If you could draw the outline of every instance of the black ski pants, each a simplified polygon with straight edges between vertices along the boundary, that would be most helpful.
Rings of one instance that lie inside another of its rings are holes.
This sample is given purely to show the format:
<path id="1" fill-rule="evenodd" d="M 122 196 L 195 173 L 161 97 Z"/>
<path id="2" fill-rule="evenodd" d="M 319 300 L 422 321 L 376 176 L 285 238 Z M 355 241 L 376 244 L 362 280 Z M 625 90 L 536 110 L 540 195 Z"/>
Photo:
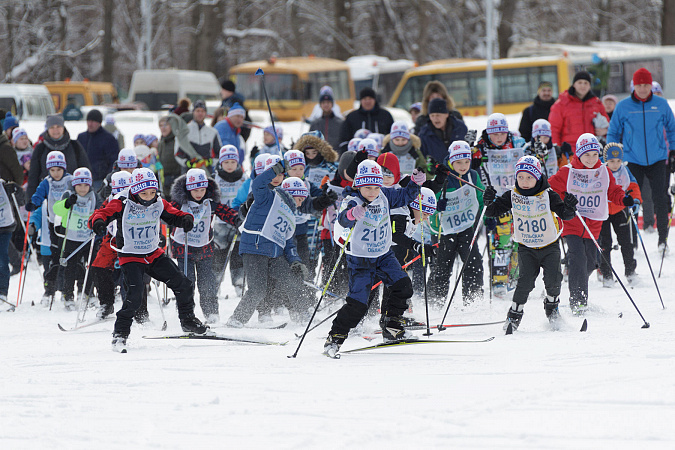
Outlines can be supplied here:
<path id="1" fill-rule="evenodd" d="M 627 163 L 628 168 L 634 176 L 639 187 L 642 188 L 643 182 L 646 177 L 649 181 L 652 188 L 652 198 L 654 205 L 654 211 L 656 215 L 656 220 L 659 238 L 659 244 L 665 242 L 668 234 L 668 196 L 666 187 L 668 180 L 668 173 L 667 166 L 663 160 L 648 166 L 644 166 L 633 163 Z"/>
<path id="2" fill-rule="evenodd" d="M 517 304 L 525 304 L 531 291 L 534 289 L 536 279 L 539 275 L 541 269 L 543 269 L 543 277 L 545 288 L 547 295 L 556 298 L 560 295 L 562 281 L 563 277 L 560 264 L 561 258 L 561 251 L 557 239 L 554 243 L 542 248 L 531 248 L 521 244 L 518 253 L 519 276 L 512 300 Z"/>
<path id="3" fill-rule="evenodd" d="M 588 298 L 588 280 L 590 275 L 597 266 L 598 251 L 594 243 L 591 238 L 584 238 L 574 235 L 569 235 L 564 238 L 568 248 L 567 252 L 569 273 L 568 277 L 570 296 L 570 305 L 574 306 L 581 305 L 586 306 Z"/>
<path id="4" fill-rule="evenodd" d="M 627 221 L 629 212 L 625 209 L 620 212 L 609 216 L 603 223 L 599 238 L 599 243 L 603 251 L 602 252 L 606 259 L 601 259 L 600 264 L 600 269 L 604 278 L 613 279 L 612 271 L 607 261 L 611 264 L 612 237 L 611 230 L 613 228 L 616 234 L 622 255 L 625 269 L 625 275 L 630 275 L 634 274 L 637 264 L 634 258 L 634 249 L 631 240 L 631 231 L 634 226 L 632 221 Z"/>

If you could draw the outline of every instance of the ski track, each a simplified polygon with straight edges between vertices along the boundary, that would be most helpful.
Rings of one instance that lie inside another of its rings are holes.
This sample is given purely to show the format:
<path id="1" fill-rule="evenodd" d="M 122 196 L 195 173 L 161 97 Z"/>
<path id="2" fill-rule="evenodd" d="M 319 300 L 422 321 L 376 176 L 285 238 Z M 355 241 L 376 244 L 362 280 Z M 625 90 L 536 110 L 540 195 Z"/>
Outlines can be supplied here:
<path id="1" fill-rule="evenodd" d="M 220 327 L 217 332 L 228 336 L 290 342 L 285 346 L 263 346 L 230 342 L 143 340 L 142 335 L 163 335 L 154 289 L 148 301 L 153 325 L 133 327 L 126 356 L 110 351 L 112 321 L 65 334 L 56 326 L 73 327 L 76 313 L 66 312 L 58 299 L 51 310 L 30 303 L 41 298 L 40 277 L 31 263 L 23 304 L 13 313 L 0 314 L 0 418 L 0 449 L 129 449 L 185 449 L 209 445 L 219 448 L 419 448 L 518 449 L 675 448 L 675 348 L 672 337 L 673 272 L 675 252 L 667 256 L 659 284 L 667 309 L 662 310 L 641 247 L 636 252 L 640 282 L 627 288 L 651 327 L 647 330 L 619 285 L 606 289 L 591 275 L 587 333 L 578 333 L 583 319 L 570 314 L 566 282 L 561 295 L 562 330 L 550 331 L 541 302 L 541 277 L 530 297 L 520 329 L 506 337 L 500 325 L 448 329 L 440 334 L 434 327 L 432 339 L 480 339 L 497 336 L 493 342 L 404 347 L 345 355 L 338 361 L 320 355 L 330 321 L 309 335 L 295 359 L 289 359 L 300 341 L 293 334 L 303 332 L 306 324 L 290 324 L 282 330 L 229 329 Z M 510 299 L 489 299 L 487 288 L 484 300 L 465 307 L 458 292 L 444 323 L 469 323 L 504 319 Z M 226 321 L 237 302 L 227 273 L 220 299 L 221 321 Z M 653 268 L 658 271 L 660 262 L 656 234 L 643 234 Z M 169 326 L 166 333 L 181 332 L 173 303 L 164 310 Z M 344 350 L 370 345 L 365 339 L 353 335 L 343 346 Z M 424 304 L 416 300 L 414 318 L 424 321 Z M 18 277 L 11 278 L 9 301 L 16 300 Z M 619 251 L 612 254 L 617 273 L 624 273 Z M 378 327 L 375 318 L 362 327 L 366 336 Z M 439 323 L 444 311 L 430 311 L 431 325 Z M 299 124 L 283 124 L 287 137 L 291 128 L 301 129 Z M 74 137 L 79 123 L 67 126 Z M 328 310 L 317 314 L 318 321 L 328 314 Z M 278 325 L 289 317 L 274 317 Z M 95 311 L 89 310 L 87 320 L 94 319 Z M 484 237 L 477 241 L 482 250 Z"/>

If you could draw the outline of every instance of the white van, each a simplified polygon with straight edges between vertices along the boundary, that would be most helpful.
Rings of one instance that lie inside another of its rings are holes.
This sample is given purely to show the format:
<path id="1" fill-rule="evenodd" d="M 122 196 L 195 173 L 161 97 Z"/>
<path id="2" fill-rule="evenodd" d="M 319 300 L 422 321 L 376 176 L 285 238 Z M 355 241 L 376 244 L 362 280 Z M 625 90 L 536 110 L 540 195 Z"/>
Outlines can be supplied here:
<path id="1" fill-rule="evenodd" d="M 214 74 L 210 72 L 200 71 L 169 69 L 163 70 L 138 70 L 133 73 L 129 93 L 128 102 L 143 102 L 153 111 L 161 110 L 163 105 L 176 105 L 181 98 L 187 97 L 193 102 L 197 100 L 220 100 L 220 84 Z"/>
<path id="2" fill-rule="evenodd" d="M 0 83 L 0 107 L 6 111 L 10 112 L 20 120 L 45 120 L 47 115 L 56 113 L 51 95 L 45 85 L 17 84 L 8 84 Z"/>

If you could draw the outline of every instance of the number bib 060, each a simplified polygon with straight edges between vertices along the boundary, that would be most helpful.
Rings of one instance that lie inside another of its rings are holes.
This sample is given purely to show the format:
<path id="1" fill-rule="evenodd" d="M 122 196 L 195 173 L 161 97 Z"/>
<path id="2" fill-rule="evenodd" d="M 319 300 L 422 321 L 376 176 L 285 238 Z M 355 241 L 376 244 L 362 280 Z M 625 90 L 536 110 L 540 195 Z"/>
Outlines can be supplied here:
<path id="1" fill-rule="evenodd" d="M 567 191 L 575 195 L 578 199 L 577 210 L 581 216 L 595 220 L 603 221 L 607 219 L 609 215 L 608 200 L 607 193 L 609 185 L 609 172 L 605 165 L 595 169 L 576 169 L 570 167 L 567 185 Z"/>
<path id="2" fill-rule="evenodd" d="M 521 147 L 514 149 L 507 149 L 503 150 L 489 149 L 487 151 L 488 158 L 487 169 L 490 176 L 490 180 L 497 191 L 497 195 L 501 195 L 515 185 L 515 165 L 520 158 L 524 155 L 524 151 Z"/>
<path id="3" fill-rule="evenodd" d="M 134 254 L 147 254 L 153 252 L 158 248 L 159 240 L 159 223 L 161 214 L 164 208 L 163 201 L 159 199 L 151 205 L 147 207 L 138 204 L 127 198 L 122 219 L 122 228 L 124 244 L 120 251 L 121 253 Z"/>
<path id="4" fill-rule="evenodd" d="M 392 235 L 388 200 L 381 192 L 378 197 L 367 206 L 365 218 L 356 222 L 350 243 L 346 251 L 347 254 L 359 257 L 376 258 L 387 253 L 391 247 Z M 349 229 L 343 228 L 336 220 L 334 239 L 341 247 L 349 234 Z M 361 199 L 354 196 L 350 196 L 343 200 L 340 212 L 347 208 L 347 206 L 352 199 L 360 204 Z"/>
<path id="5" fill-rule="evenodd" d="M 13 213 L 9 197 L 1 183 L 0 186 L 0 227 L 7 227 L 12 225 L 15 223 Z"/>
<path id="6" fill-rule="evenodd" d="M 534 248 L 544 247 L 556 241 L 563 229 L 557 230 L 556 219 L 551 211 L 550 207 L 549 192 L 545 191 L 536 196 L 524 196 L 511 191 L 512 210 L 514 234 L 514 240 L 519 243 Z"/>
<path id="7" fill-rule="evenodd" d="M 182 205 L 181 210 L 190 213 L 194 218 L 194 226 L 192 230 L 187 233 L 188 245 L 192 247 L 204 247 L 211 241 L 211 202 L 207 200 L 200 204 L 190 201 L 186 204 Z M 177 243 L 184 244 L 186 234 L 182 228 L 176 228 L 172 239 Z"/>
<path id="8" fill-rule="evenodd" d="M 459 233 L 473 226 L 476 218 L 476 214 L 479 208 L 479 203 L 477 198 L 475 188 L 465 185 L 460 188 L 452 192 L 446 194 L 447 202 L 446 210 L 441 214 L 443 219 L 441 233 L 446 235 Z"/>
<path id="9" fill-rule="evenodd" d="M 275 243 L 283 249 L 286 245 L 286 241 L 292 237 L 295 231 L 295 213 L 281 198 L 279 194 L 275 191 L 274 196 L 274 200 L 260 234 L 264 237 Z"/>

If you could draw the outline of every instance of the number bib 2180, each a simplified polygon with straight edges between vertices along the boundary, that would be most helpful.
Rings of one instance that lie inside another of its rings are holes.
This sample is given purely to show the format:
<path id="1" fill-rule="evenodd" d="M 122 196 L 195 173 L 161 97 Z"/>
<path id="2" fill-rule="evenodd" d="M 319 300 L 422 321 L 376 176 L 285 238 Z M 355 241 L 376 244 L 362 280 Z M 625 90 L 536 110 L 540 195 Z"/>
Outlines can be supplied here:
<path id="1" fill-rule="evenodd" d="M 501 195 L 515 185 L 515 165 L 520 158 L 524 155 L 524 151 L 521 147 L 514 149 L 507 149 L 503 150 L 489 149 L 487 151 L 488 158 L 487 167 L 491 182 L 497 191 L 497 195 Z"/>
<path id="2" fill-rule="evenodd" d="M 556 220 L 551 211 L 550 207 L 549 192 L 545 191 L 536 196 L 524 196 L 511 191 L 512 210 L 514 234 L 514 240 L 528 247 L 535 248 L 544 247 L 556 241 L 563 229 L 557 230 L 556 224 Z"/>
<path id="3" fill-rule="evenodd" d="M 595 220 L 603 221 L 607 219 L 609 215 L 608 200 L 607 193 L 609 185 L 609 173 L 606 166 L 601 166 L 596 169 L 576 169 L 570 167 L 567 185 L 567 191 L 575 195 L 578 199 L 577 210 L 583 217 Z"/>

